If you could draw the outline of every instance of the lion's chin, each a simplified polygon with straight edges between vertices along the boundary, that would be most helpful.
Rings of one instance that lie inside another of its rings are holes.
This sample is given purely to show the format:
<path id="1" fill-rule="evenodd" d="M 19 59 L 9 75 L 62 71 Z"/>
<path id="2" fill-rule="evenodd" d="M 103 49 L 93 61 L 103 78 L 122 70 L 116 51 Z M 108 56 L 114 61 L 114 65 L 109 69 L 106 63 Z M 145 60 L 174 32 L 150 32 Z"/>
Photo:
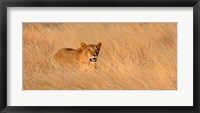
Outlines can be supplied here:
<path id="1" fill-rule="evenodd" d="M 96 62 L 97 60 L 97 58 L 90 58 L 90 60 L 89 58 L 90 62 Z"/>

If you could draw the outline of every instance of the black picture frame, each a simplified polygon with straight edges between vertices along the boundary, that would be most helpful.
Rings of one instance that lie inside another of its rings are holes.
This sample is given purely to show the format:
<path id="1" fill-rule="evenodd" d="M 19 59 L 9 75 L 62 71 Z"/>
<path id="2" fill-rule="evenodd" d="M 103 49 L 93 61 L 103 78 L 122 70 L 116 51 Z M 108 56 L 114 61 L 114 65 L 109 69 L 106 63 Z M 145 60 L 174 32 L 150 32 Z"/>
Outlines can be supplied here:
<path id="1" fill-rule="evenodd" d="M 200 40 L 199 41 L 200 35 L 200 0 L 1 0 L 0 3 L 0 66 L 0 111 L 3 113 L 40 113 L 44 112 L 49 113 L 79 113 L 94 112 L 98 113 L 102 112 L 107 113 L 112 113 L 116 112 L 121 113 L 147 113 L 151 112 L 162 113 L 200 113 L 200 97 L 199 99 L 200 92 L 200 83 L 199 85 L 200 79 L 199 74 Z M 193 47 L 193 59 L 194 57 L 193 66 L 193 96 L 193 106 L 136 106 L 123 106 L 125 107 L 119 106 L 84 106 L 58 107 L 52 106 L 38 107 L 30 106 L 26 107 L 20 106 L 7 106 L 7 49 L 7 7 L 193 7 Z"/>

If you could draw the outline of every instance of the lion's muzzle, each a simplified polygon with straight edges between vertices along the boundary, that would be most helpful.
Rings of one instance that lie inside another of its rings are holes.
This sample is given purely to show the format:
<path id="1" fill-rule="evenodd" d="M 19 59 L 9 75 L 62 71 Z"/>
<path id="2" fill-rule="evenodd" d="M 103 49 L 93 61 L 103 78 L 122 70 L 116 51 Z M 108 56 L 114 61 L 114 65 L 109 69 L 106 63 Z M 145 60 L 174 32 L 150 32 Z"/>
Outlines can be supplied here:
<path id="1" fill-rule="evenodd" d="M 91 63 L 92 62 L 96 62 L 97 60 L 97 56 L 93 56 L 93 57 L 89 59 Z"/>

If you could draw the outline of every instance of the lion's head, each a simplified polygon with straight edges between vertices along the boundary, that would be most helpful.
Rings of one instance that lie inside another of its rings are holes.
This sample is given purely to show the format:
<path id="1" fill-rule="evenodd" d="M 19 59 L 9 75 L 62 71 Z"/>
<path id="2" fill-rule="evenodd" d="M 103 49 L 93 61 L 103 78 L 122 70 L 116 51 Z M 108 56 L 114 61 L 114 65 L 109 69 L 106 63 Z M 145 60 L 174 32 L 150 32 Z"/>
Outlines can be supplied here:
<path id="1" fill-rule="evenodd" d="M 86 45 L 87 44 L 83 42 L 82 41 L 80 49 L 81 47 L 82 50 L 84 55 L 86 56 L 88 61 L 92 63 L 95 63 L 97 60 L 99 52 L 100 52 L 101 46 L 102 45 L 100 41 L 99 43 L 95 45 L 96 44 L 92 44 Z"/>

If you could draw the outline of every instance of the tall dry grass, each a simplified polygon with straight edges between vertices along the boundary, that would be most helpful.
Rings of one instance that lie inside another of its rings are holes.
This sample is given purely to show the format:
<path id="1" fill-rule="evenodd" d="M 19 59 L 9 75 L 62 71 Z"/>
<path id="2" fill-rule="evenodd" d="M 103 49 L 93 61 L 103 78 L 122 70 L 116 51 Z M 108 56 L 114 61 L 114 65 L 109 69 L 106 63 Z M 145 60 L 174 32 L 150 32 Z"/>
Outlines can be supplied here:
<path id="1" fill-rule="evenodd" d="M 23 90 L 65 90 L 69 89 L 76 90 L 84 89 L 91 90 L 165 90 L 173 90 L 177 88 L 177 23 L 24 23 L 23 26 Z M 75 71 L 70 71 L 58 64 L 53 58 L 56 52 L 63 47 L 78 48 L 81 42 L 85 42 L 88 44 L 95 44 L 102 41 L 102 46 L 97 63 L 98 69 L 87 72 L 77 70 Z"/>

